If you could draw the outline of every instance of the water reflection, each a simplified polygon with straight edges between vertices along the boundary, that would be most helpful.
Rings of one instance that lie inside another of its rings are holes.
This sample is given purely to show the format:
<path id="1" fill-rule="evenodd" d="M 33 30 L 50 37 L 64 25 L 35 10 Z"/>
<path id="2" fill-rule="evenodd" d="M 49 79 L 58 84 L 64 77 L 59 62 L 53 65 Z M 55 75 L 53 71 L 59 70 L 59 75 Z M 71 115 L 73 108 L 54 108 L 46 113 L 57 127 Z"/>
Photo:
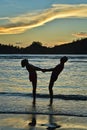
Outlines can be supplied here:
<path id="1" fill-rule="evenodd" d="M 55 118 L 53 114 L 53 107 L 51 106 L 49 106 L 49 112 L 48 119 L 48 123 L 46 124 L 41 124 L 41 126 L 46 126 L 46 129 L 51 130 L 55 130 L 56 128 L 60 128 L 61 126 L 57 124 Z"/>
<path id="2" fill-rule="evenodd" d="M 47 129 L 50 130 L 55 130 L 56 128 L 60 128 L 61 126 L 56 123 L 54 116 L 52 113 L 53 113 L 53 107 L 51 106 L 50 105 L 49 110 L 51 114 L 49 114 L 49 120 Z"/>
<path id="3" fill-rule="evenodd" d="M 32 112 L 31 123 L 30 121 L 28 125 L 30 126 L 29 129 L 30 130 L 35 130 L 36 122 L 36 112 L 35 114 L 36 110 L 36 106 L 34 105 L 32 105 L 32 110 L 33 114 Z"/>
<path id="4" fill-rule="evenodd" d="M 48 116 L 48 120 L 47 123 L 44 123 L 39 126 L 44 126 L 46 129 L 51 130 L 56 130 L 54 129 L 62 127 L 58 124 L 56 122 L 55 118 L 53 114 L 53 107 L 51 106 L 50 105 L 48 109 L 49 111 L 49 115 L 46 116 Z M 36 130 L 37 119 L 36 116 L 37 115 L 36 112 L 36 106 L 34 105 L 32 105 L 32 113 L 31 120 L 28 125 L 29 125 L 29 130 Z"/>

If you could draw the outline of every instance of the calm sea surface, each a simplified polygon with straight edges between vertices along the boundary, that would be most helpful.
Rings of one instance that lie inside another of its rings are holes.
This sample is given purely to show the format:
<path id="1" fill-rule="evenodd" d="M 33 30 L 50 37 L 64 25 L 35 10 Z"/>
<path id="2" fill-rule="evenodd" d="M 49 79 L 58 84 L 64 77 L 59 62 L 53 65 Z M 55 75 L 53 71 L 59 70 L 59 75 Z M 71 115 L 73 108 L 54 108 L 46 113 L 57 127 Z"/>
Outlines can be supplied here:
<path id="1" fill-rule="evenodd" d="M 60 58 L 65 55 L 0 55 L 0 113 L 7 112 L 31 112 L 32 96 L 32 85 L 30 81 L 29 83 L 28 77 L 28 73 L 25 68 L 21 68 L 21 61 L 23 58 L 27 58 L 31 64 L 32 64 L 38 67 L 45 68 L 50 68 L 54 67 L 58 64 L 60 59 Z M 87 116 L 87 55 L 67 55 L 69 59 L 67 63 L 66 62 L 65 67 L 63 71 L 60 75 L 57 81 L 55 82 L 54 87 L 54 105 L 53 103 L 54 111 L 53 109 L 54 114 L 70 114 L 80 116 Z M 38 76 L 37 89 L 37 112 L 40 112 L 47 113 L 48 111 L 47 107 L 49 103 L 48 88 L 51 72 L 44 72 L 46 73 L 41 72 L 37 72 Z"/>

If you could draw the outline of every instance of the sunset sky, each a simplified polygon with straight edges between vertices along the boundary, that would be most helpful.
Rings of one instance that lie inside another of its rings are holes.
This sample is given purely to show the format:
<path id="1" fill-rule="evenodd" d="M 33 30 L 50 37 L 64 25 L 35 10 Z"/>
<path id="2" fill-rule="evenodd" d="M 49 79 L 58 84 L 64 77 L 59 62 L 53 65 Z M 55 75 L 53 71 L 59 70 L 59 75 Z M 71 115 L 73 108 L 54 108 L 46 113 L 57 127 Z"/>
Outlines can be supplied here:
<path id="1" fill-rule="evenodd" d="M 33 41 L 38 41 L 42 43 L 46 46 L 52 46 L 67 43 L 77 39 L 84 38 L 86 38 L 87 36 L 87 0 L 0 0 L 0 43 L 7 44 L 11 44 L 15 46 L 25 47 L 30 45 Z"/>

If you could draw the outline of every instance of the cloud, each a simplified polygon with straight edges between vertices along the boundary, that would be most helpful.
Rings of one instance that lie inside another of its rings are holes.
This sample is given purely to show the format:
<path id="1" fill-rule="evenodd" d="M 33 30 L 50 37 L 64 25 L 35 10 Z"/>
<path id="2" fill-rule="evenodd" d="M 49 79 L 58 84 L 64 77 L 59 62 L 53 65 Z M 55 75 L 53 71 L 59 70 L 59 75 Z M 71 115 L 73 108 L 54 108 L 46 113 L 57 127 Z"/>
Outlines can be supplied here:
<path id="1" fill-rule="evenodd" d="M 87 32 L 82 32 L 74 34 L 73 33 L 74 36 L 79 37 L 87 37 Z"/>
<path id="2" fill-rule="evenodd" d="M 27 30 L 30 29 L 40 26 L 41 26 L 47 23 L 48 22 L 52 21 L 56 19 L 69 18 L 87 18 L 87 4 L 79 4 L 75 5 L 65 4 L 54 4 L 51 6 L 52 7 L 41 11 L 38 11 L 34 13 L 29 13 L 21 15 L 20 16 L 7 18 L 9 20 L 9 24 L 5 25 L 0 27 L 0 34 L 15 34 L 22 33 Z M 0 18 L 0 20 L 3 19 L 7 19 L 5 18 Z"/>
<path id="3" fill-rule="evenodd" d="M 9 20 L 9 17 L 1 17 L 0 20 Z"/>

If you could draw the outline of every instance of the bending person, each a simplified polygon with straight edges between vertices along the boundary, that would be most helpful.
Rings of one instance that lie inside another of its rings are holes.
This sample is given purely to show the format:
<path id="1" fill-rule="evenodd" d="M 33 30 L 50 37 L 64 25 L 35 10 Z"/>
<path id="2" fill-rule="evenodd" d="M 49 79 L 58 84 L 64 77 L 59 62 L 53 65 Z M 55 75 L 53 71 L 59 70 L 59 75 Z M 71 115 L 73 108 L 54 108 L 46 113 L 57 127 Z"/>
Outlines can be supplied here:
<path id="1" fill-rule="evenodd" d="M 59 64 L 53 68 L 48 69 L 44 69 L 44 72 L 47 72 L 52 71 L 52 72 L 49 84 L 49 88 L 50 100 L 50 107 L 52 105 L 53 101 L 53 87 L 54 83 L 58 78 L 59 74 L 63 71 L 65 62 L 67 62 L 68 58 L 65 56 L 60 59 L 60 64 Z"/>
<path id="2" fill-rule="evenodd" d="M 36 99 L 36 95 L 37 81 L 37 75 L 36 71 L 42 71 L 42 69 L 33 65 L 29 63 L 27 59 L 23 59 L 21 62 L 21 66 L 23 67 L 27 67 L 26 68 L 29 73 L 29 78 L 30 82 L 32 82 L 33 89 L 32 94 L 33 92 L 33 105 L 35 105 Z"/>

